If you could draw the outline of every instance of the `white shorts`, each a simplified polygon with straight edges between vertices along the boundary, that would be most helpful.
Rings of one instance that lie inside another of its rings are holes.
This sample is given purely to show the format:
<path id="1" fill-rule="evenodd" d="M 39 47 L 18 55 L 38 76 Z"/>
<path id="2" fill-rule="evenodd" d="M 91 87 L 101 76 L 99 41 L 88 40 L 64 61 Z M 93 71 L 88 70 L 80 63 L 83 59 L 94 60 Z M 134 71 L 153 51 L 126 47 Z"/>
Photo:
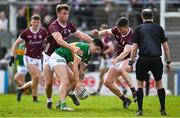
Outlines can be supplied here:
<path id="1" fill-rule="evenodd" d="M 49 62 L 51 70 L 53 70 L 53 67 L 57 65 L 67 65 L 66 62 L 66 60 L 65 59 L 54 52 L 53 54 L 52 52 L 52 56 L 51 54 Z"/>
<path id="2" fill-rule="evenodd" d="M 100 67 L 98 68 L 102 69 L 106 68 L 110 68 L 112 64 L 112 58 L 108 59 L 101 58 L 101 60 Z"/>
<path id="3" fill-rule="evenodd" d="M 43 52 L 43 65 L 47 64 L 48 66 L 49 64 L 49 62 L 50 56 L 49 56 Z"/>
<path id="4" fill-rule="evenodd" d="M 24 66 L 19 66 L 18 64 L 17 69 L 17 73 L 20 73 L 25 75 L 26 73 L 27 75 L 27 68 Z"/>
<path id="5" fill-rule="evenodd" d="M 42 66 L 41 59 L 33 58 L 30 57 L 26 55 L 25 54 L 23 58 L 25 66 L 27 67 L 27 64 L 33 64 L 37 66 L 40 71 L 42 71 Z"/>

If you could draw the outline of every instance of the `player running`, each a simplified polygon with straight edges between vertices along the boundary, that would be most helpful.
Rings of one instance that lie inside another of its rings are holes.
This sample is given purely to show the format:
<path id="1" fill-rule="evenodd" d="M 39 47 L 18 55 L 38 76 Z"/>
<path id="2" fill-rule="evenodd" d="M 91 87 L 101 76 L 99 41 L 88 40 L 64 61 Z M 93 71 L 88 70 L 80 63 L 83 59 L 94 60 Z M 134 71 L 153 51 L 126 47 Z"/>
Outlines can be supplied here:
<path id="1" fill-rule="evenodd" d="M 104 83 L 106 87 L 107 87 L 116 95 L 123 101 L 123 106 L 124 108 L 128 108 L 131 103 L 131 100 L 124 95 L 114 84 L 115 80 L 119 77 L 117 76 L 122 76 L 125 80 L 130 88 L 133 96 L 134 102 L 138 101 L 137 100 L 136 91 L 134 86 L 132 85 L 131 78 L 128 74 L 128 60 L 129 60 L 132 43 L 132 39 L 133 33 L 132 29 L 129 27 L 129 23 L 128 19 L 124 17 L 120 17 L 117 21 L 116 26 L 110 29 L 108 29 L 101 31 L 96 30 L 96 29 L 91 32 L 95 35 L 100 36 L 107 34 L 108 35 L 114 36 L 117 42 L 116 47 L 117 45 L 117 55 L 119 55 L 119 56 L 112 60 L 113 65 L 109 68 L 107 75 L 107 76 Z"/>
<path id="2" fill-rule="evenodd" d="M 60 98 L 59 103 L 57 106 L 58 109 L 63 110 L 73 110 L 73 109 L 67 106 L 65 101 L 66 97 L 70 90 L 72 90 L 76 87 L 79 87 L 81 83 L 80 81 L 79 74 L 79 69 L 78 67 L 81 62 L 87 63 L 89 60 L 92 54 L 100 52 L 103 47 L 103 44 L 101 40 L 97 39 L 94 39 L 92 43 L 88 44 L 89 43 L 79 42 L 69 44 L 80 49 L 83 53 L 82 55 L 77 54 L 73 55 L 70 50 L 70 49 L 62 47 L 59 48 L 55 50 L 55 52 L 51 55 L 50 60 L 50 66 L 52 70 L 56 73 L 58 79 L 62 80 L 61 81 L 60 90 L 59 88 Z M 73 65 L 72 70 L 66 65 L 70 62 L 73 62 Z"/>
<path id="3" fill-rule="evenodd" d="M 43 54 L 44 62 L 43 60 L 45 83 L 45 87 L 47 99 L 47 108 L 52 108 L 52 91 L 53 77 L 53 73 L 50 68 L 49 62 L 49 58 L 56 48 L 59 48 L 60 46 L 68 48 L 73 53 L 71 54 L 78 53 L 82 53 L 79 49 L 74 47 L 70 45 L 66 42 L 68 38 L 67 37 L 71 34 L 72 34 L 76 37 L 81 39 L 89 43 L 92 42 L 93 39 L 89 36 L 77 30 L 75 26 L 70 22 L 68 21 L 70 8 L 67 4 L 59 4 L 61 5 L 57 5 L 56 10 L 57 15 L 57 19 L 52 22 L 49 26 L 48 31 L 47 44 L 45 50 Z M 78 100 L 74 94 L 70 95 L 70 96 L 75 104 L 78 105 L 80 104 Z"/>
<path id="4" fill-rule="evenodd" d="M 19 37 L 15 42 L 12 47 L 12 54 L 10 62 L 9 61 L 10 66 L 14 63 L 14 59 L 16 56 L 16 50 L 18 45 L 24 42 L 25 42 L 26 50 L 26 52 L 23 58 L 25 66 L 27 67 L 28 71 L 30 74 L 32 79 L 31 83 L 29 82 L 25 84 L 21 87 L 17 89 L 17 101 L 21 101 L 21 96 L 24 90 L 25 90 L 31 86 L 32 92 L 33 102 L 38 102 L 37 95 L 38 81 L 41 76 L 41 60 L 43 48 L 43 42 L 44 42 L 47 35 L 47 33 L 45 29 L 41 27 L 40 28 L 41 22 L 41 17 L 38 15 L 33 15 L 31 18 L 31 27 L 25 30 L 21 33 Z"/>

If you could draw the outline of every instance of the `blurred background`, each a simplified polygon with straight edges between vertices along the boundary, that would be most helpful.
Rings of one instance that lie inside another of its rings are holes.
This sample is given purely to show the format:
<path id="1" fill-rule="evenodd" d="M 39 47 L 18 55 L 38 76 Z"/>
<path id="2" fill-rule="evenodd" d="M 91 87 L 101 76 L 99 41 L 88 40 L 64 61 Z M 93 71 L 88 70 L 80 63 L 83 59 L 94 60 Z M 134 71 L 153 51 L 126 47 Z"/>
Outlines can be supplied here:
<path id="1" fill-rule="evenodd" d="M 42 18 L 42 27 L 48 28 L 49 24 L 56 18 L 56 14 L 55 9 L 57 4 L 66 3 L 71 6 L 70 16 L 69 18 L 72 22 L 76 24 L 78 30 L 91 35 L 91 30 L 97 28 L 98 30 L 101 24 L 107 24 L 109 28 L 113 27 L 116 21 L 120 16 L 124 16 L 128 17 L 130 23 L 130 27 L 133 28 L 142 23 L 140 15 L 142 9 L 147 8 L 151 8 L 154 12 L 155 17 L 154 22 L 161 25 L 166 31 L 168 35 L 169 43 L 173 65 L 173 72 L 165 72 L 163 77 L 166 90 L 171 94 L 176 95 L 180 95 L 180 0 L 0 0 L 0 93 L 14 93 L 16 89 L 16 85 L 14 81 L 13 76 L 16 72 L 16 65 L 12 68 L 8 67 L 8 61 L 11 47 L 14 42 L 18 36 L 23 30 L 30 26 L 30 17 L 34 14 L 39 14 Z M 98 87 L 99 79 L 99 75 L 98 71 L 99 69 L 100 61 L 99 56 L 95 55 L 90 62 L 88 67 L 87 74 L 84 81 L 86 85 L 92 93 L 96 91 Z M 154 93 L 155 87 L 153 80 L 149 81 L 150 91 L 153 95 L 157 95 Z M 108 90 L 104 88 L 100 94 L 109 95 Z M 80 39 L 77 39 L 72 36 L 69 36 L 70 41 L 77 41 Z M 39 89 L 43 92 L 44 79 L 43 79 Z M 134 72 L 130 75 L 134 78 L 134 82 L 136 85 Z M 25 77 L 28 81 L 29 76 Z M 124 83 L 125 87 L 127 85 Z"/>

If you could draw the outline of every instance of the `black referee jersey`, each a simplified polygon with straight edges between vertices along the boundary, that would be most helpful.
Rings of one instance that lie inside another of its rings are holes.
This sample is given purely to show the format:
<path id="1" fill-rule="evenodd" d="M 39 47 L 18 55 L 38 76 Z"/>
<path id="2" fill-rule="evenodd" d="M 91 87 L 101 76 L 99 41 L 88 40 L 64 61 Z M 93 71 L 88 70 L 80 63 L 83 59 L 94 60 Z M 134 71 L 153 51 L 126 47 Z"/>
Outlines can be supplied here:
<path id="1" fill-rule="evenodd" d="M 139 46 L 139 56 L 145 56 L 158 57 L 162 55 L 161 44 L 161 43 L 165 43 L 163 42 L 167 41 L 167 37 L 162 27 L 158 25 L 157 25 L 150 21 L 147 21 L 137 27 L 134 32 L 133 43 L 137 43 Z"/>
<path id="2" fill-rule="evenodd" d="M 141 81 L 145 81 L 147 79 L 147 75 L 149 71 L 151 71 L 155 79 L 155 81 L 158 81 L 162 79 L 163 67 L 162 61 L 160 56 L 162 55 L 161 44 L 167 41 L 167 37 L 162 27 L 153 23 L 154 22 L 147 21 L 137 27 L 134 32 L 133 43 L 134 43 L 138 44 L 139 50 L 139 57 L 136 64 L 136 78 Z"/>

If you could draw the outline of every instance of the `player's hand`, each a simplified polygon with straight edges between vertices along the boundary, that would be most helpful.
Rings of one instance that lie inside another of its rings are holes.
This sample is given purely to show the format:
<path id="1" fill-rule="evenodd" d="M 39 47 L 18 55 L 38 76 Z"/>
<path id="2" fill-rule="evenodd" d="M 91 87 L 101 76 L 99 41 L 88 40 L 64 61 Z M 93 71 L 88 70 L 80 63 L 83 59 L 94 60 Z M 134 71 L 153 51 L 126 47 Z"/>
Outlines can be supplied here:
<path id="1" fill-rule="evenodd" d="M 14 56 L 11 56 L 9 63 L 9 66 L 13 66 L 11 65 L 14 64 L 15 58 L 14 60 Z"/>
<path id="2" fill-rule="evenodd" d="M 73 49 L 73 53 L 79 55 L 83 55 L 83 54 L 82 50 L 78 47 L 74 47 Z"/>
<path id="3" fill-rule="evenodd" d="M 94 36 L 99 36 L 99 31 L 96 29 L 92 30 L 91 31 Z"/>
<path id="4" fill-rule="evenodd" d="M 167 71 L 171 71 L 172 70 L 172 66 L 171 63 L 170 63 L 166 65 Z"/>

